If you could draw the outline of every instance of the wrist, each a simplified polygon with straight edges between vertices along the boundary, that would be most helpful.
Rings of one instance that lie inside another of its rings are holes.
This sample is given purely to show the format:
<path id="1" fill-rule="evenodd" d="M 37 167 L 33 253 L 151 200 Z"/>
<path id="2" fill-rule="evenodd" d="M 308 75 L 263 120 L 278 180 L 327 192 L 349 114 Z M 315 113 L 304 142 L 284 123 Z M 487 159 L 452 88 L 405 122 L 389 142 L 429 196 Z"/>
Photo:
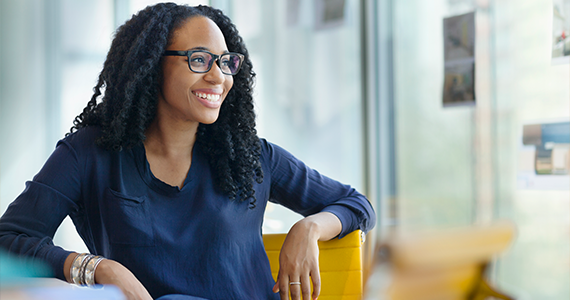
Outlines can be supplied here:
<path id="1" fill-rule="evenodd" d="M 307 237 L 321 241 L 326 241 L 334 238 L 338 236 L 342 229 L 342 224 L 337 216 L 329 212 L 321 212 L 316 214 L 308 216 L 296 223 L 293 227 L 297 230 L 297 228 L 305 233 Z"/>
<path id="2" fill-rule="evenodd" d="M 310 239 L 316 240 L 320 240 L 321 236 L 321 226 L 319 222 L 318 223 L 318 218 L 316 218 L 312 215 L 304 218 L 300 220 L 293 226 L 295 230 L 299 230 L 305 233 L 306 236 Z"/>
<path id="3" fill-rule="evenodd" d="M 87 253 L 83 253 L 79 254 L 75 253 L 74 255 L 69 255 L 68 260 L 71 261 L 71 265 L 69 267 L 69 271 L 65 275 L 68 282 L 73 283 L 78 285 L 82 285 L 91 286 L 95 284 L 95 272 L 98 266 L 104 259 L 103 257 L 94 255 Z M 67 269 L 67 260 L 64 266 Z"/>
<path id="4" fill-rule="evenodd" d="M 73 281 L 71 277 L 71 273 L 70 271 L 72 264 L 76 257 L 77 257 L 78 253 L 72 252 L 74 253 L 69 254 L 64 263 L 64 274 L 65 278 L 68 283 L 73 283 Z"/>

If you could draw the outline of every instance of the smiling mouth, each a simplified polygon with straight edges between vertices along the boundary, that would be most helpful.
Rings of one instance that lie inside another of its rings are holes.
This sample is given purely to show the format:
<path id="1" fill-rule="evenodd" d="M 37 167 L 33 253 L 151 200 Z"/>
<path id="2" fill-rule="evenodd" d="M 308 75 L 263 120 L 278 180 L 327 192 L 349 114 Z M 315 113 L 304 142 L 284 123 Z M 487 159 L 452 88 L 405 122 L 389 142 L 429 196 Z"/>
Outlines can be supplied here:
<path id="1" fill-rule="evenodd" d="M 209 94 L 197 92 L 194 92 L 193 94 L 202 99 L 206 100 L 210 102 L 216 102 L 220 99 L 221 95 L 217 94 Z"/>

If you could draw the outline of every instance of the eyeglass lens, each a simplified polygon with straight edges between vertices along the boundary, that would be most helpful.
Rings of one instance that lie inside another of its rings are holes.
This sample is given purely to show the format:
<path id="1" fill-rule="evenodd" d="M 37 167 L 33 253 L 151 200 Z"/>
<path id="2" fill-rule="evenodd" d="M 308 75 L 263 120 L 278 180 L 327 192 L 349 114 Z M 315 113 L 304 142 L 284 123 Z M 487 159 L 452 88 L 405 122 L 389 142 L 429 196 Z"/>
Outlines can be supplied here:
<path id="1" fill-rule="evenodd" d="M 208 72 L 211 68 L 213 64 L 213 59 L 212 55 L 207 52 L 198 51 L 192 53 L 189 59 L 189 66 L 192 71 L 201 73 Z M 220 56 L 218 64 L 222 72 L 229 75 L 235 75 L 239 71 L 240 65 L 240 58 L 238 55 L 231 53 L 227 53 Z"/>

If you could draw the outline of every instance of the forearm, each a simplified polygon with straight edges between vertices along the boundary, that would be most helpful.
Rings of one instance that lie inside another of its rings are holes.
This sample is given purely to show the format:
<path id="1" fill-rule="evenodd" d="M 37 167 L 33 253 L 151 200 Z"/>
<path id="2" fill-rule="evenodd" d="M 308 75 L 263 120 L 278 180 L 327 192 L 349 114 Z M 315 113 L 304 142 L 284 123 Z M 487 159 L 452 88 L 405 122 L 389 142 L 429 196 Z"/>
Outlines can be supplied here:
<path id="1" fill-rule="evenodd" d="M 103 259 L 94 270 L 94 280 L 96 284 L 108 284 L 117 286 L 129 300 L 136 299 L 145 299 L 149 300 L 152 299 L 150 295 L 146 289 L 134 275 L 131 271 L 116 261 L 108 259 Z M 80 254 L 76 253 L 72 253 L 67 256 L 64 264 L 64 268 L 63 272 L 66 280 L 70 283 L 74 283 L 71 277 L 71 267 L 75 258 Z"/>
<path id="2" fill-rule="evenodd" d="M 342 224 L 338 217 L 332 213 L 328 212 L 321 212 L 316 214 L 308 216 L 296 223 L 291 230 L 301 230 L 307 233 L 307 237 L 321 241 L 326 241 L 334 238 L 339 235 L 342 230 Z"/>
<path id="3" fill-rule="evenodd" d="M 48 273 L 42 276 L 54 276 L 57 278 L 64 280 L 63 266 L 65 259 L 69 254 L 69 252 L 57 246 L 54 246 L 49 237 L 42 238 L 32 237 L 25 234 L 18 234 L 11 230 L 4 230 L 7 224 L 0 222 L 0 247 L 10 252 L 11 254 L 29 259 L 35 263 L 39 263 L 48 268 Z"/>

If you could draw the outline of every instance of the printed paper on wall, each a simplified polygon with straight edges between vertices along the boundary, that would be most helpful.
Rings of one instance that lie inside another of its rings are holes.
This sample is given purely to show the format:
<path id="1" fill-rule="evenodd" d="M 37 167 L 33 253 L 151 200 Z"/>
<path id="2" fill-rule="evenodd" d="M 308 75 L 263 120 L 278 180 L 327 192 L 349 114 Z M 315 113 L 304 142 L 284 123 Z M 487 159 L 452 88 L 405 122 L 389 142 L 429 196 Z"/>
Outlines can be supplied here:
<path id="1" fill-rule="evenodd" d="M 469 13 L 444 19 L 443 29 L 444 43 L 444 64 L 445 71 L 443 93 L 443 107 L 454 106 L 475 105 L 475 13 Z"/>
<path id="2" fill-rule="evenodd" d="M 570 0 L 553 0 L 553 13 L 552 36 L 552 58 L 553 64 L 569 63 L 570 61 Z"/>

